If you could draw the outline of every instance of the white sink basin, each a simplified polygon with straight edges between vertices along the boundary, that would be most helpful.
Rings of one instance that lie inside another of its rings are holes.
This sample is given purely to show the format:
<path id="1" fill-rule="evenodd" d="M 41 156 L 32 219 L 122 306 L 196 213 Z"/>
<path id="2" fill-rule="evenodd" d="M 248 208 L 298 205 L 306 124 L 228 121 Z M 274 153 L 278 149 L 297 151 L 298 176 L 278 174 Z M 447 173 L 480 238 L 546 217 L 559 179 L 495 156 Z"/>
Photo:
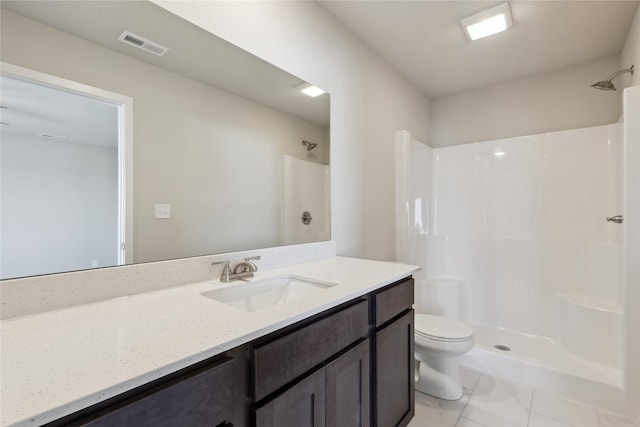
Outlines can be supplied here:
<path id="1" fill-rule="evenodd" d="M 232 283 L 227 287 L 202 293 L 201 295 L 245 311 L 252 312 L 278 305 L 302 298 L 319 294 L 328 288 L 337 285 L 336 283 L 326 282 L 293 275 L 285 275 L 238 284 Z"/>

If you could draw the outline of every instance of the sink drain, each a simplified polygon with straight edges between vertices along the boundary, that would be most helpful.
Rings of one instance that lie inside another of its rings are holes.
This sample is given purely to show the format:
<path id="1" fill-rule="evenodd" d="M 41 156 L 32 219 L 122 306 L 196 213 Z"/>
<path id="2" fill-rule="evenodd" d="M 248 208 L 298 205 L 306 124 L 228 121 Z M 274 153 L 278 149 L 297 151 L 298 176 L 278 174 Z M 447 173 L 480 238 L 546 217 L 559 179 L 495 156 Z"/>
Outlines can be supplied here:
<path id="1" fill-rule="evenodd" d="M 495 348 L 502 351 L 511 351 L 511 348 L 509 346 L 501 344 L 496 344 L 498 345 L 494 345 L 494 349 Z"/>

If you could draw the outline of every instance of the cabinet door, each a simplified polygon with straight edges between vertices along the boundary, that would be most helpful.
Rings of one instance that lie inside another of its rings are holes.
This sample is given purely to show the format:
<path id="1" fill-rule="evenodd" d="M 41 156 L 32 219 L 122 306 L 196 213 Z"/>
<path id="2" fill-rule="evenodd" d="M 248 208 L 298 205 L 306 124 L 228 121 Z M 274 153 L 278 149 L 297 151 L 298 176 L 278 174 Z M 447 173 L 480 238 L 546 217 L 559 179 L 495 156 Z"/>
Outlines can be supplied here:
<path id="1" fill-rule="evenodd" d="M 293 331 L 264 344 L 252 348 L 252 359 L 254 400 L 258 402 L 276 390 L 295 380 L 368 334 L 368 301 L 361 301 L 330 315 L 306 324 Z"/>
<path id="2" fill-rule="evenodd" d="M 188 427 L 216 426 L 229 420 L 233 413 L 233 382 L 232 373 L 233 359 L 227 357 L 208 366 L 204 367 L 129 399 L 114 407 L 110 407 L 90 417 L 72 424 L 73 427 Z"/>
<path id="3" fill-rule="evenodd" d="M 254 410 L 255 423 L 256 427 L 281 427 L 285 426 L 306 427 L 321 427 L 325 425 L 325 369 L 322 368 L 260 407 Z"/>
<path id="4" fill-rule="evenodd" d="M 383 427 L 406 426 L 414 414 L 414 382 L 413 378 L 414 360 L 414 313 L 412 309 L 404 315 L 386 326 L 375 333 L 376 377 L 375 395 L 376 399 L 376 426 Z"/>
<path id="5" fill-rule="evenodd" d="M 370 352 L 369 341 L 368 338 L 326 366 L 326 427 L 370 427 Z"/>

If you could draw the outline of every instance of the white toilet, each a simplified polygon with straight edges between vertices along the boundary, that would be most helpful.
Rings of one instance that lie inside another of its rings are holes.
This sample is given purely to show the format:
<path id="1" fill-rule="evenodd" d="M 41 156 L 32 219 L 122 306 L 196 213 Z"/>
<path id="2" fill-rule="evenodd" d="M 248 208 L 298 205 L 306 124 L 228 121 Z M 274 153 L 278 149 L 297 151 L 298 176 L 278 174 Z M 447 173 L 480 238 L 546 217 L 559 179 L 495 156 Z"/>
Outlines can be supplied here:
<path id="1" fill-rule="evenodd" d="M 415 353 L 416 365 L 416 389 L 424 393 L 446 400 L 458 400 L 464 395 L 459 373 L 459 369 L 455 357 L 464 354 L 474 346 L 473 332 L 471 328 L 462 322 L 444 317 L 424 314 L 415 314 Z"/>

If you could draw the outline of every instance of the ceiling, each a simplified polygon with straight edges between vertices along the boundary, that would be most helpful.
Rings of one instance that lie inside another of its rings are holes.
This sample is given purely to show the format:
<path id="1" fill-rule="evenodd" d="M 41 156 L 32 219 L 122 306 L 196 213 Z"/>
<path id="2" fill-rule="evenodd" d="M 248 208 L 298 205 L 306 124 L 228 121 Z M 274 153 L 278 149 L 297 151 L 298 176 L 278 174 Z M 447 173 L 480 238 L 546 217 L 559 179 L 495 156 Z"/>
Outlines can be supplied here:
<path id="1" fill-rule="evenodd" d="M 85 96 L 13 78 L 3 76 L 0 80 L 0 90 L 3 108 L 0 113 L 1 122 L 8 124 L 1 126 L 1 136 L 11 135 L 55 141 L 95 146 L 116 149 L 118 141 L 118 107 Z"/>
<path id="2" fill-rule="evenodd" d="M 434 98 L 503 81 L 520 78 L 614 55 L 620 53 L 638 6 L 639 1 L 509 1 L 513 19 L 513 27 L 502 33 L 472 42 L 467 39 L 460 26 L 459 20 L 487 8 L 497 5 L 501 1 L 320 1 L 320 4 L 429 97 Z"/>

